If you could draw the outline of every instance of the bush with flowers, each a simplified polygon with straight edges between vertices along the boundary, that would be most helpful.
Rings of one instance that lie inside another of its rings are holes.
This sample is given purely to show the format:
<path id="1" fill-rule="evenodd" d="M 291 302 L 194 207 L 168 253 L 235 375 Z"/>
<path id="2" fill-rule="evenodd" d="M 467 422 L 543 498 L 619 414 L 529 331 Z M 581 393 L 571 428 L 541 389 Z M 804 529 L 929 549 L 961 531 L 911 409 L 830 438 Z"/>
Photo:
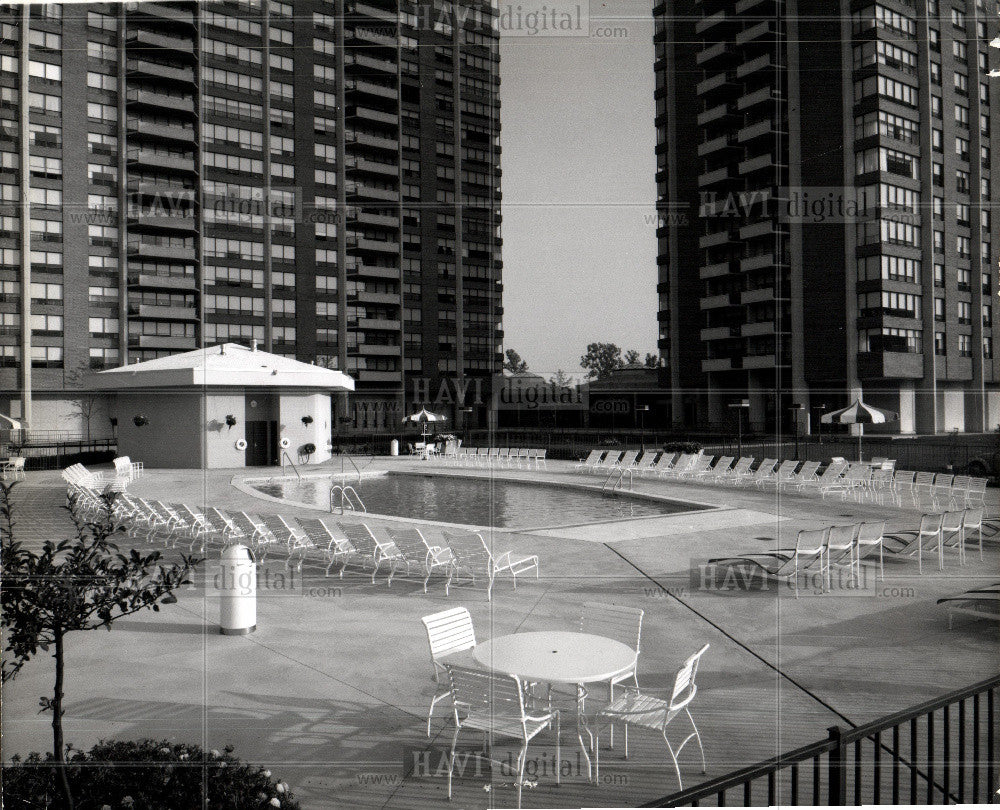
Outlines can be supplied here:
<path id="1" fill-rule="evenodd" d="M 242 762 L 232 755 L 232 746 L 206 752 L 196 745 L 146 739 L 138 741 L 102 741 L 88 751 L 68 749 L 66 769 L 76 810 L 174 810 L 207 806 L 218 810 L 251 810 L 277 808 L 298 810 L 299 806 L 287 784 L 273 778 L 269 770 Z M 4 807 L 56 808 L 64 805 L 52 756 L 33 753 L 23 760 L 15 754 L 3 771 L 2 793 Z"/>

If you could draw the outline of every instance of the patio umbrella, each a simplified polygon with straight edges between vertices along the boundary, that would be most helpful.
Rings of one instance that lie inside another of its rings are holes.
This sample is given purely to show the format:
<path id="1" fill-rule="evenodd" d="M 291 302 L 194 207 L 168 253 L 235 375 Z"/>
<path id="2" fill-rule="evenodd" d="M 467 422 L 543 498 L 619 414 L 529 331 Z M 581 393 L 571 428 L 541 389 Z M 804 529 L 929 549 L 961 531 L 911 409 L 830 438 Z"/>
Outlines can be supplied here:
<path id="1" fill-rule="evenodd" d="M 427 424 L 431 422 L 441 422 L 446 421 L 446 416 L 428 411 L 425 407 L 418 412 L 410 415 L 403 419 L 403 423 L 422 423 L 422 436 L 426 444 L 427 430 Z"/>
<path id="2" fill-rule="evenodd" d="M 881 424 L 898 421 L 898 414 L 868 405 L 858 399 L 853 403 L 845 408 L 821 415 L 821 424 L 856 424 L 861 426 L 858 435 L 858 460 L 862 461 L 862 437 L 864 424 Z"/>

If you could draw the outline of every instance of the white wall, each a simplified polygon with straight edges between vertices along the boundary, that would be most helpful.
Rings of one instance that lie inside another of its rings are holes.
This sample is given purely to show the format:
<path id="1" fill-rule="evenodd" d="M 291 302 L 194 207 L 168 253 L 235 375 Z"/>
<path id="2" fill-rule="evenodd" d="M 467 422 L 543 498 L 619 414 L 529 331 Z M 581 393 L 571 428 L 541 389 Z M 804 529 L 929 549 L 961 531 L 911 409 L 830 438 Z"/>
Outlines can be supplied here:
<path id="1" fill-rule="evenodd" d="M 279 427 L 281 438 L 289 438 L 290 446 L 287 451 L 293 462 L 298 463 L 299 459 L 298 448 L 307 443 L 315 444 L 316 452 L 309 458 L 309 463 L 319 463 L 329 460 L 331 456 L 328 440 L 332 433 L 331 424 L 331 395 L 321 393 L 299 393 L 281 392 L 280 397 Z M 306 415 L 313 417 L 313 422 L 305 426 L 301 420 Z"/>
<path id="2" fill-rule="evenodd" d="M 37 395 L 32 404 L 32 430 L 54 430 L 75 433 L 85 440 L 88 436 L 87 423 L 80 411 L 80 402 L 90 407 L 89 436 L 92 440 L 112 438 L 112 429 L 109 419 L 109 396 L 105 394 L 92 395 L 84 394 L 79 400 L 68 397 L 51 398 Z"/>
<path id="3" fill-rule="evenodd" d="M 961 388 L 940 390 L 940 408 L 941 432 L 948 432 L 954 430 L 965 431 L 965 394 Z"/>
<path id="4" fill-rule="evenodd" d="M 214 393 L 207 395 L 203 425 L 205 440 L 205 456 L 207 468 L 241 468 L 245 466 L 245 450 L 238 450 L 235 445 L 238 440 L 245 438 L 245 398 L 243 390 L 233 393 Z M 236 419 L 236 426 L 230 427 L 225 424 L 226 415 L 233 415 Z"/>

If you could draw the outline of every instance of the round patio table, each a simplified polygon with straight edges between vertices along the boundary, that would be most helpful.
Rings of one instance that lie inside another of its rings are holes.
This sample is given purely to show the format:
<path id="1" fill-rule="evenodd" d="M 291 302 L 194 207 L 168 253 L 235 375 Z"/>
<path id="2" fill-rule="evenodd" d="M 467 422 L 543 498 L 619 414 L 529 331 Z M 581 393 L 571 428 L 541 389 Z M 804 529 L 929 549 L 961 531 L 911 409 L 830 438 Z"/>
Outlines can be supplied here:
<path id="1" fill-rule="evenodd" d="M 588 769 L 588 781 L 591 777 L 591 763 L 589 753 L 582 736 L 586 722 L 583 710 L 584 699 L 586 695 L 585 684 L 607 682 L 617 675 L 630 671 L 636 666 L 637 652 L 624 643 L 602 636 L 578 632 L 550 631 L 536 631 L 501 636 L 478 644 L 473 651 L 474 660 L 488 669 L 515 675 L 525 681 L 573 685 L 577 687 L 577 724 L 578 738 Z"/>

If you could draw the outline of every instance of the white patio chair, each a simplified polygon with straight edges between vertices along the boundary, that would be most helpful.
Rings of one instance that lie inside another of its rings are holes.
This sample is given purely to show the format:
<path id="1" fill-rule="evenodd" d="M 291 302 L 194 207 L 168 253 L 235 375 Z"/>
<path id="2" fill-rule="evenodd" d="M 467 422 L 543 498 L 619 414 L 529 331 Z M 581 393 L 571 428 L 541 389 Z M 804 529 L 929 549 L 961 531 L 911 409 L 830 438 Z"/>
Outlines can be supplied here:
<path id="1" fill-rule="evenodd" d="M 915 483 L 916 471 L 896 470 L 893 473 L 893 477 L 891 485 L 891 491 L 897 506 L 901 506 L 902 500 L 904 494 L 914 500 Z"/>
<path id="2" fill-rule="evenodd" d="M 765 458 L 759 464 L 755 470 L 742 477 L 738 483 L 742 485 L 757 484 L 773 474 L 774 467 L 779 461 L 775 458 Z"/>
<path id="3" fill-rule="evenodd" d="M 0 476 L 4 480 L 8 480 L 8 475 L 12 481 L 23 480 L 26 478 L 25 467 L 26 459 L 23 457 L 10 457 L 0 470 Z"/>
<path id="4" fill-rule="evenodd" d="M 607 682 L 609 693 L 609 701 L 614 701 L 614 686 L 630 679 L 638 688 L 637 671 L 638 657 L 640 653 L 641 631 L 644 610 L 604 603 L 589 602 L 584 604 L 579 623 L 580 632 L 611 638 L 624 644 L 635 652 L 635 658 L 631 668 L 613 677 Z M 613 730 L 610 742 L 613 746 Z"/>
<path id="5" fill-rule="evenodd" d="M 411 568 L 417 568 L 424 575 L 423 586 L 424 593 L 426 593 L 429 580 L 435 571 L 441 571 L 450 583 L 454 559 L 451 551 L 448 547 L 433 546 L 428 542 L 418 527 L 405 529 L 389 527 L 386 531 L 403 558 L 390 574 L 388 584 L 390 585 L 396 570 L 401 567 L 405 568 L 408 576 Z"/>
<path id="6" fill-rule="evenodd" d="M 960 565 L 965 565 L 965 521 L 966 513 L 964 509 L 960 511 L 947 511 L 942 515 L 941 534 L 941 549 L 954 548 L 958 551 Z"/>
<path id="7" fill-rule="evenodd" d="M 963 528 L 966 542 L 970 540 L 973 530 L 978 538 L 978 545 L 981 562 L 984 558 L 983 545 L 983 520 L 984 510 L 981 506 L 974 508 L 970 508 L 966 510 Z"/>
<path id="8" fill-rule="evenodd" d="M 885 552 L 897 556 L 916 556 L 918 560 L 918 572 L 922 574 L 922 554 L 925 549 L 936 553 L 939 561 L 939 569 L 943 569 L 942 527 L 943 521 L 943 514 L 924 514 L 921 519 L 917 529 L 885 535 L 883 541 Z"/>
<path id="9" fill-rule="evenodd" d="M 874 555 L 877 550 L 878 555 L 879 579 L 884 580 L 884 556 L 883 539 L 886 520 L 866 522 L 860 524 L 856 540 L 857 548 L 857 554 L 855 560 L 857 578 L 860 582 L 860 565 L 862 560 Z"/>
<path id="10" fill-rule="evenodd" d="M 535 452 L 534 460 L 535 468 L 547 469 L 547 449 L 541 448 L 537 448 L 533 451 Z"/>
<path id="11" fill-rule="evenodd" d="M 919 506 L 925 494 L 933 506 L 934 503 L 933 498 L 935 474 L 928 472 L 916 472 L 912 491 L 914 506 Z"/>
<path id="12" fill-rule="evenodd" d="M 599 713 L 595 731 L 595 780 L 600 783 L 599 771 L 600 755 L 600 725 L 604 723 L 610 726 L 617 722 L 623 723 L 625 731 L 625 759 L 628 755 L 628 729 L 630 725 L 657 731 L 662 734 L 675 769 L 678 780 L 679 789 L 683 789 L 678 757 L 686 744 L 693 739 L 697 741 L 701 754 L 702 774 L 707 770 L 704 750 L 699 732 L 689 707 L 697 693 L 696 678 L 700 660 L 710 645 L 706 643 L 700 650 L 686 660 L 676 675 L 669 700 L 664 700 L 628 687 L 622 694 Z M 667 734 L 669 723 L 683 713 L 691 724 L 692 731 L 674 748 Z"/>
<path id="13" fill-rule="evenodd" d="M 971 478 L 969 487 L 966 492 L 966 506 L 970 507 L 975 506 L 985 507 L 985 501 L 986 489 L 988 481 L 986 478 L 980 478 L 975 477 Z"/>
<path id="14" fill-rule="evenodd" d="M 433 679 L 435 683 L 445 683 L 444 688 L 438 691 L 432 700 L 427 719 L 427 737 L 431 736 L 431 719 L 436 704 L 452 695 L 445 664 L 457 664 L 471 667 L 475 662 L 469 653 L 477 644 L 470 612 L 464 607 L 457 607 L 425 616 L 421 620 L 426 630 L 431 659 Z"/>
<path id="15" fill-rule="evenodd" d="M 598 449 L 595 449 L 590 451 L 587 457 L 579 463 L 574 465 L 574 469 L 578 469 L 582 468 L 586 470 L 598 463 L 603 457 L 606 451 Z"/>
<path id="16" fill-rule="evenodd" d="M 856 561 L 858 549 L 857 542 L 860 524 L 833 526 L 828 528 L 825 559 L 823 566 L 827 590 L 832 589 L 832 568 L 837 567 L 846 567 L 850 570 L 854 583 L 857 570 Z"/>
<path id="17" fill-rule="evenodd" d="M 802 574 L 808 575 L 815 571 L 820 573 L 821 582 L 826 586 L 822 576 L 828 529 L 819 530 L 799 530 L 794 549 L 778 549 L 772 552 L 753 552 L 733 557 L 710 559 L 709 564 L 752 567 L 758 570 L 765 576 L 781 582 L 792 583 L 796 599 L 799 594 L 799 581 Z"/>
<path id="18" fill-rule="evenodd" d="M 472 532 L 454 532 L 444 531 L 443 535 L 453 558 L 453 566 L 446 588 L 446 595 L 450 594 L 450 584 L 456 578 L 468 577 L 474 585 L 478 576 L 487 583 L 487 599 L 491 602 L 491 594 L 495 579 L 499 574 L 511 573 L 515 591 L 517 575 L 534 569 L 537 579 L 539 575 L 538 556 L 534 555 L 514 558 L 512 551 L 503 552 L 495 557 L 480 533 Z"/>
<path id="19" fill-rule="evenodd" d="M 518 771 L 517 782 L 518 807 L 521 808 L 527 750 L 531 740 L 544 730 L 551 728 L 555 734 L 556 762 L 561 762 L 559 710 L 529 710 L 526 702 L 526 690 L 518 676 L 500 674 L 446 664 L 451 687 L 455 729 L 452 741 L 448 785 L 448 799 L 452 797 L 452 782 L 457 742 L 461 731 L 467 729 L 479 731 L 491 737 L 504 737 L 521 741 L 521 748 L 517 758 Z M 560 768 L 555 768 L 556 784 L 560 784 Z"/>

